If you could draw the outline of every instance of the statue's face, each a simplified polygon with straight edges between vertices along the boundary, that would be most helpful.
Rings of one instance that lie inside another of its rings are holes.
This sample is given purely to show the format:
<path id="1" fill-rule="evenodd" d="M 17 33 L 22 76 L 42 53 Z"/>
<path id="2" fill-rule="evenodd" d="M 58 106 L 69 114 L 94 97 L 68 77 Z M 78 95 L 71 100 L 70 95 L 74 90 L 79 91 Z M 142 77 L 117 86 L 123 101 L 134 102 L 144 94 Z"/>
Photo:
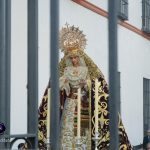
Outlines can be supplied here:
<path id="1" fill-rule="evenodd" d="M 79 57 L 77 56 L 71 56 L 70 58 L 73 65 L 74 66 L 78 66 L 79 64 Z"/>

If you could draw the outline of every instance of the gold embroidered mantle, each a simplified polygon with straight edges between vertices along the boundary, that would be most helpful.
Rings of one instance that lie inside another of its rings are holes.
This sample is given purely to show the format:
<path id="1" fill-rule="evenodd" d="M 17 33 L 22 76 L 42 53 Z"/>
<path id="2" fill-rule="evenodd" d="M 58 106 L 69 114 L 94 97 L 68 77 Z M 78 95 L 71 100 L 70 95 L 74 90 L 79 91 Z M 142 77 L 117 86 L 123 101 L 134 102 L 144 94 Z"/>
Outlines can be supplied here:
<path id="1" fill-rule="evenodd" d="M 108 100 L 108 95 L 109 97 L 108 90 L 108 86 L 105 80 L 103 75 L 99 69 L 89 57 L 85 54 L 84 54 L 83 58 L 84 58 L 86 65 L 88 68 L 88 72 L 91 82 L 91 92 L 90 96 L 91 102 L 90 106 L 91 108 L 91 137 L 94 136 L 95 129 L 94 126 L 95 119 L 94 116 L 94 102 L 95 90 L 94 79 L 97 78 L 100 83 L 99 90 L 99 115 L 99 127 L 100 139 L 98 149 L 105 149 L 105 150 L 109 148 L 109 135 L 110 137 L 109 130 L 109 119 Z M 46 89 L 42 102 L 39 109 L 39 148 L 44 149 L 46 148 L 45 142 L 46 138 L 46 125 L 47 105 L 47 89 Z M 118 114 L 119 119 L 118 126 L 119 130 L 120 144 L 120 150 L 131 150 L 132 148 L 127 136 L 126 132 L 121 120 L 120 116 Z M 60 62 L 60 75 L 61 77 L 64 73 L 64 70 L 66 66 L 65 62 L 65 58 L 62 58 Z M 61 101 L 63 98 L 63 101 L 66 97 L 61 92 L 60 97 L 61 95 Z M 91 139 L 92 144 L 91 145 L 91 150 L 95 149 L 94 148 L 94 144 L 92 140 Z"/>

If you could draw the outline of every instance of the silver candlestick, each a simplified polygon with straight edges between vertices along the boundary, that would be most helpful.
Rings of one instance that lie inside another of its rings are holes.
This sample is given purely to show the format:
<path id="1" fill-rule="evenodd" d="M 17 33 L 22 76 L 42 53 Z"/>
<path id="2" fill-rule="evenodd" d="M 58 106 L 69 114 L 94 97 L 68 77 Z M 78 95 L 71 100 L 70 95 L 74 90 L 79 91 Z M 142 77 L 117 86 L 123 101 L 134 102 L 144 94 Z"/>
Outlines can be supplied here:
<path id="1" fill-rule="evenodd" d="M 97 133 L 96 131 L 95 135 L 96 136 L 91 139 L 95 142 L 95 150 L 98 150 L 98 147 L 97 149 L 98 145 L 98 141 L 100 140 L 99 135 L 98 131 Z"/>
<path id="2" fill-rule="evenodd" d="M 76 149 L 79 150 L 77 149 L 81 148 L 82 145 L 81 138 L 77 138 L 76 141 Z"/>
<path id="3" fill-rule="evenodd" d="M 66 148 L 66 144 L 63 144 L 62 146 L 62 150 L 65 150 Z"/>
<path id="4" fill-rule="evenodd" d="M 51 145 L 50 138 L 47 138 L 46 140 L 47 150 L 51 150 Z"/>
<path id="5" fill-rule="evenodd" d="M 86 144 L 82 144 L 82 146 L 81 146 L 83 150 L 86 150 L 86 146 L 87 148 Z"/>

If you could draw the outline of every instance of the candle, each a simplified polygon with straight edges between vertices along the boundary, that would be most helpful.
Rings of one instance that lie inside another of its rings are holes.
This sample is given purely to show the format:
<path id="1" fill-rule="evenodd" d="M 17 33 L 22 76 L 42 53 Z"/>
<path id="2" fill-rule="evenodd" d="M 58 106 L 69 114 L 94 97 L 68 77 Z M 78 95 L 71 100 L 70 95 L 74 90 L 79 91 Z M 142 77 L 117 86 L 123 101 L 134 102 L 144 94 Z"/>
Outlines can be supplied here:
<path id="1" fill-rule="evenodd" d="M 98 133 L 98 79 L 95 79 L 95 133 Z"/>
<path id="2" fill-rule="evenodd" d="M 48 93 L 47 106 L 47 139 L 50 139 L 50 88 L 48 88 Z"/>
<path id="3" fill-rule="evenodd" d="M 80 135 L 81 121 L 81 90 L 79 87 L 78 92 L 77 105 L 77 138 L 80 139 Z"/>

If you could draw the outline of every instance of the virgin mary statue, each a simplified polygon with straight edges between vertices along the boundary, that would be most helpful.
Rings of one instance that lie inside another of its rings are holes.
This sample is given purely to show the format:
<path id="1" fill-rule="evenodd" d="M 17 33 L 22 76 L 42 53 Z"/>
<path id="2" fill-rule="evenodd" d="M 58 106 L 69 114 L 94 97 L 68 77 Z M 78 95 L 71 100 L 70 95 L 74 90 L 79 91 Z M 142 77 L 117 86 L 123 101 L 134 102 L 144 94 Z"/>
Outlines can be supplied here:
<path id="1" fill-rule="evenodd" d="M 95 145 L 92 139 L 95 135 L 95 79 L 97 79 L 99 84 L 98 89 L 98 132 L 99 134 L 98 149 L 102 149 L 105 150 L 109 149 L 110 140 L 109 125 L 109 121 L 108 98 L 109 94 L 108 90 L 108 86 L 106 82 L 102 73 L 95 63 L 90 59 L 84 51 L 86 44 L 86 39 L 84 34 L 77 27 L 65 25 L 60 32 L 60 49 L 64 52 L 64 56 L 59 63 L 60 75 L 59 86 L 60 84 L 60 112 L 61 116 L 60 133 L 60 149 L 68 150 L 72 150 L 76 149 L 77 131 L 77 124 L 78 120 L 77 113 L 77 109 L 78 89 L 81 89 L 81 97 L 80 101 L 81 105 L 80 132 L 81 141 L 84 146 L 85 150 L 95 150 Z M 51 87 L 47 87 L 42 100 L 41 104 L 39 108 L 39 130 L 38 134 L 39 140 L 39 149 L 46 149 L 47 123 L 47 111 L 48 89 Z M 128 150 L 132 149 L 123 125 L 118 114 L 119 120 L 118 124 L 120 144 L 119 144 L 120 150 Z"/>

